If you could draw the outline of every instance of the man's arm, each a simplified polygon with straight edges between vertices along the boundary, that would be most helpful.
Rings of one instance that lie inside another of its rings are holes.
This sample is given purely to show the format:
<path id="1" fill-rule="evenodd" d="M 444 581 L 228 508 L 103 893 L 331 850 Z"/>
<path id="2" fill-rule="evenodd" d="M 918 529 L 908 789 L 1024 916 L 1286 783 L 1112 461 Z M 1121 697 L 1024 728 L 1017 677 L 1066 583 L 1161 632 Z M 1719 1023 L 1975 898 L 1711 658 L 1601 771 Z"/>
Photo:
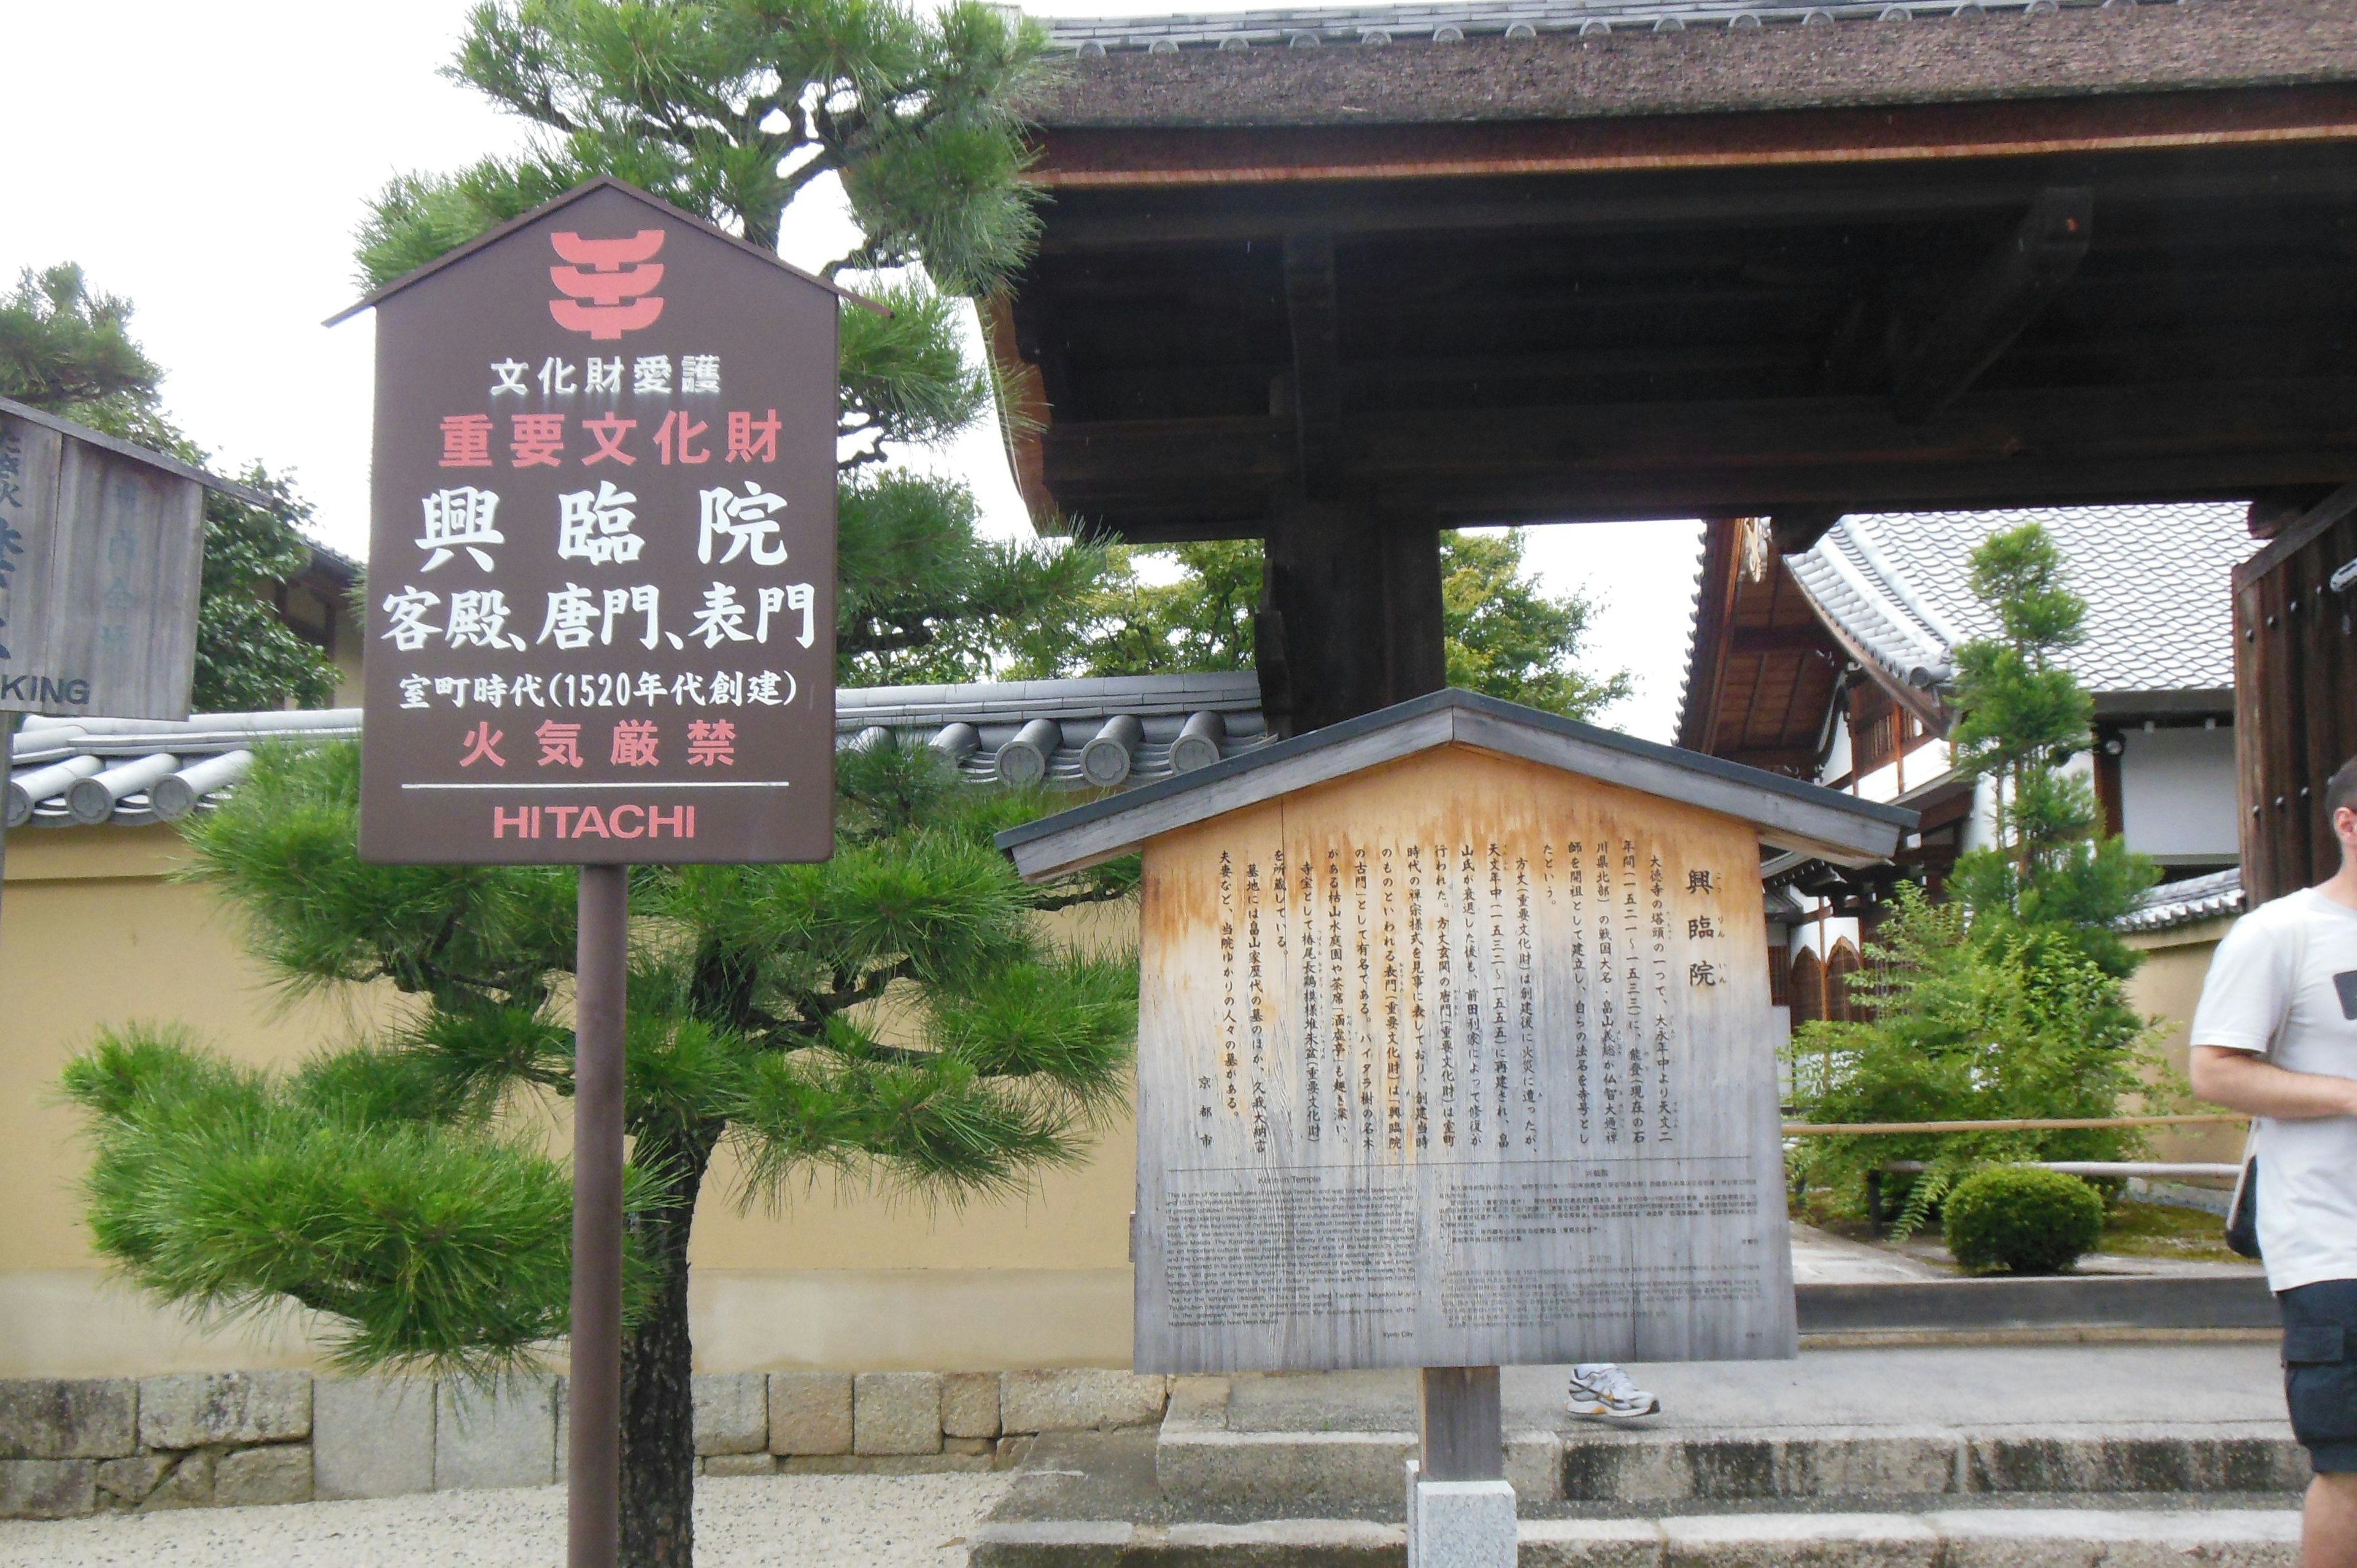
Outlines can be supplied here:
<path id="1" fill-rule="evenodd" d="M 2190 1080 L 2198 1097 L 2237 1112 L 2285 1120 L 2316 1119 L 2357 1114 L 2357 1079 L 2291 1071 L 2270 1063 L 2255 1052 L 2216 1046 L 2195 1045 L 2190 1052 Z"/>

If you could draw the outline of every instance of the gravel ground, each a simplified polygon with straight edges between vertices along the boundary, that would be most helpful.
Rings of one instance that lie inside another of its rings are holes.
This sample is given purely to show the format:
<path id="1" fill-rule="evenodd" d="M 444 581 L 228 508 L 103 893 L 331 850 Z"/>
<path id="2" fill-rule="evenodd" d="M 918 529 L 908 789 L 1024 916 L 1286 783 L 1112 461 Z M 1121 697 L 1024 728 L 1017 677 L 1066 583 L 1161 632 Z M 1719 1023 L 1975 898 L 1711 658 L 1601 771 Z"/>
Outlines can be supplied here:
<path id="1" fill-rule="evenodd" d="M 424 1494 L 384 1499 L 113 1516 L 53 1522 L 0 1520 L 0 1568 L 125 1568 L 168 1563 L 177 1568 L 406 1568 L 435 1563 L 477 1568 L 559 1568 L 564 1560 L 565 1490 L 545 1488 Z M 699 1482 L 696 1503 L 697 1568 L 963 1568 L 965 1538 L 1012 1482 L 1005 1473 L 899 1476 L 814 1476 L 714 1479 Z"/>

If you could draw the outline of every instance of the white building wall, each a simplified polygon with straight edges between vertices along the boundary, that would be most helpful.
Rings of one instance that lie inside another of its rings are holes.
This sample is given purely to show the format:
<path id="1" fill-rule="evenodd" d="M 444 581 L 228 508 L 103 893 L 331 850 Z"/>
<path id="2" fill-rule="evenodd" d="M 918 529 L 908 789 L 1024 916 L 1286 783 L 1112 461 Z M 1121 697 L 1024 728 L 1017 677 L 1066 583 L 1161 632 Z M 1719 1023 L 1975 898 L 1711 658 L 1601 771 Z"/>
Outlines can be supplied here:
<path id="1" fill-rule="evenodd" d="M 2122 736 L 2121 797 L 2124 833 L 2129 849 L 2162 859 L 2233 859 L 2238 854 L 2235 758 L 2233 729 L 2220 728 L 2161 728 L 2128 731 Z"/>

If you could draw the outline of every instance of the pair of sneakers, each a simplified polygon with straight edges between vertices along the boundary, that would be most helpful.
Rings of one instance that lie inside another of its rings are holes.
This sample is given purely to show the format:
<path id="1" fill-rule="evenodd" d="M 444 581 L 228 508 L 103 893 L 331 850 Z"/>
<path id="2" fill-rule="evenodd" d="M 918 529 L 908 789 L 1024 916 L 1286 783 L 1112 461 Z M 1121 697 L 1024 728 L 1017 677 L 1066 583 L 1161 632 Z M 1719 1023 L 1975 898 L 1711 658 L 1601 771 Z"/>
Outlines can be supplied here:
<path id="1" fill-rule="evenodd" d="M 1566 1409 L 1574 1416 L 1626 1422 L 1656 1413 L 1662 1409 L 1657 1396 L 1638 1387 L 1622 1368 L 1613 1363 L 1575 1365 L 1570 1377 Z"/>

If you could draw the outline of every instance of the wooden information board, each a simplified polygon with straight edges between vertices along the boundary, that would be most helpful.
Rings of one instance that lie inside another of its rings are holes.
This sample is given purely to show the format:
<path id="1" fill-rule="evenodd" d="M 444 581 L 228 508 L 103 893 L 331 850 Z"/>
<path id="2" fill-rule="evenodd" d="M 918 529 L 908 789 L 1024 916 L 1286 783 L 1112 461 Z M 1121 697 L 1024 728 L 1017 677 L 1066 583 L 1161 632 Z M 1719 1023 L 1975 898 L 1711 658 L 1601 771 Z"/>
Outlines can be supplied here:
<path id="1" fill-rule="evenodd" d="M 1512 758 L 1450 746 L 1230 813 L 1155 840 L 1146 847 L 1140 1047 L 1136 1363 L 1140 1370 L 1200 1371 L 1760 1358 L 1793 1354 L 1794 1333 L 1757 838 L 1749 823 Z"/>

